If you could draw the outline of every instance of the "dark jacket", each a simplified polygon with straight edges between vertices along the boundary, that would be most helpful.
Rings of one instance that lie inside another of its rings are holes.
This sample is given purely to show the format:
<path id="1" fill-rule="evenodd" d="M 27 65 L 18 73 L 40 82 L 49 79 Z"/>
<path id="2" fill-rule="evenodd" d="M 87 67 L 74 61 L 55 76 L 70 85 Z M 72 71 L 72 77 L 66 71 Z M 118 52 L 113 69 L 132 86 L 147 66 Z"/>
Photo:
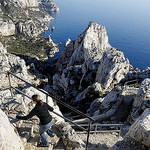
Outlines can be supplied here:
<path id="1" fill-rule="evenodd" d="M 49 113 L 48 110 L 53 111 L 53 108 L 46 103 L 43 103 L 42 107 L 41 105 L 37 103 L 36 105 L 27 116 L 16 116 L 17 120 L 18 119 L 26 120 L 36 115 L 40 120 L 40 124 L 43 125 L 45 125 L 49 123 L 50 121 L 51 123 L 52 117 Z"/>

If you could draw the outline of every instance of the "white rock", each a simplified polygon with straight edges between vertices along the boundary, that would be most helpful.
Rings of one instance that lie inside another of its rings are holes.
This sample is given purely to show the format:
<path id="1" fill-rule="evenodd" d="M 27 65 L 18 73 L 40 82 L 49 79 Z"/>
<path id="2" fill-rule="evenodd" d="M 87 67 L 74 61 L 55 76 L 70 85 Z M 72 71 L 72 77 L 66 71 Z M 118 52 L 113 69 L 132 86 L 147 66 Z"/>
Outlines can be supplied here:
<path id="1" fill-rule="evenodd" d="M 141 87 L 139 89 L 137 94 L 134 99 L 131 112 L 130 117 L 129 115 L 128 119 L 130 122 L 130 123 L 134 122 L 136 118 L 138 118 L 145 109 L 150 107 L 149 100 L 150 102 L 150 96 L 149 98 L 150 92 L 150 79 L 148 78 L 147 78 L 141 83 Z"/>
<path id="2" fill-rule="evenodd" d="M 74 93 L 75 93 L 79 94 L 74 96 L 76 97 L 71 99 L 77 99 L 81 93 L 88 87 L 92 85 L 93 83 L 98 82 L 101 86 L 102 90 L 107 90 L 107 89 L 111 90 L 114 86 L 114 85 L 118 83 L 125 77 L 129 70 L 129 64 L 130 66 L 128 59 L 125 59 L 123 52 L 122 52 L 115 48 L 112 48 L 108 41 L 108 38 L 107 33 L 105 27 L 98 24 L 94 22 L 90 22 L 89 25 L 85 31 L 80 35 L 78 37 L 75 41 L 70 43 L 66 46 L 64 51 L 60 57 L 57 63 L 57 67 L 60 72 L 61 73 L 59 73 L 53 77 L 53 86 L 55 90 L 59 92 L 63 90 L 64 94 L 68 95 L 68 93 L 73 93 L 70 89 L 75 89 Z M 80 93 L 79 92 L 80 89 Z"/>
<path id="3" fill-rule="evenodd" d="M 10 20 L 6 22 L 2 21 L 0 21 L 0 35 L 4 36 L 8 36 L 16 34 L 15 33 L 15 24 Z"/>
<path id="4" fill-rule="evenodd" d="M 7 74 L 7 71 L 10 71 L 14 73 L 20 77 L 26 80 L 26 81 L 30 81 L 34 78 L 30 76 L 29 76 L 27 72 L 27 68 L 24 60 L 19 57 L 16 56 L 11 54 L 7 53 L 7 51 L 0 42 L 0 83 L 1 81 L 0 87 L 2 88 L 6 88 L 7 86 L 7 89 L 9 85 L 8 81 L 9 82 Z M 11 84 L 16 84 L 20 82 L 21 84 L 20 80 L 17 79 L 13 77 L 12 78 L 14 82 Z"/>
<path id="5" fill-rule="evenodd" d="M 67 45 L 71 43 L 71 40 L 72 39 L 68 38 L 65 44 L 65 47 L 69 46 Z"/>
<path id="6" fill-rule="evenodd" d="M 124 56 L 123 52 L 117 50 L 113 48 L 104 53 L 102 59 L 100 60 L 100 64 L 99 64 L 97 73 L 96 77 L 96 81 L 102 84 L 105 89 L 109 88 L 115 84 L 119 83 L 125 76 L 128 73 L 129 69 L 129 62 L 128 60 L 124 58 Z"/>
<path id="7" fill-rule="evenodd" d="M 148 78 L 144 80 L 141 84 L 141 86 L 138 91 L 137 95 L 134 100 L 133 107 L 141 107 L 141 105 L 145 100 L 145 102 L 149 100 L 150 100 L 149 97 L 150 96 L 147 97 L 148 94 L 149 96 L 150 92 L 150 78 L 149 80 Z"/>
<path id="8" fill-rule="evenodd" d="M 147 146 L 150 146 L 150 131 L 149 133 L 150 129 L 150 109 L 146 109 L 143 113 L 132 125 L 129 129 L 128 133 L 125 136 L 127 139 L 128 137 L 133 139 L 137 141 L 142 143 L 143 144 Z"/>
<path id="9" fill-rule="evenodd" d="M 79 36 L 75 42 L 74 47 L 74 52 L 70 60 L 69 66 L 77 64 L 75 63 L 86 61 L 88 58 L 96 56 L 99 54 L 102 54 L 106 49 L 111 48 L 110 44 L 108 42 L 108 38 L 106 30 L 104 26 L 99 25 L 94 22 L 90 22 L 88 28 Z"/>
<path id="10" fill-rule="evenodd" d="M 55 0 L 41 0 L 41 7 L 46 11 L 50 11 L 55 12 L 59 11 L 59 9 L 55 2 L 53 1 Z"/>
<path id="11" fill-rule="evenodd" d="M 0 149 L 3 150 L 24 150 L 24 148 L 21 140 L 18 136 L 14 131 L 13 127 L 11 126 L 9 121 L 7 117 L 3 111 L 1 109 L 0 111 Z"/>

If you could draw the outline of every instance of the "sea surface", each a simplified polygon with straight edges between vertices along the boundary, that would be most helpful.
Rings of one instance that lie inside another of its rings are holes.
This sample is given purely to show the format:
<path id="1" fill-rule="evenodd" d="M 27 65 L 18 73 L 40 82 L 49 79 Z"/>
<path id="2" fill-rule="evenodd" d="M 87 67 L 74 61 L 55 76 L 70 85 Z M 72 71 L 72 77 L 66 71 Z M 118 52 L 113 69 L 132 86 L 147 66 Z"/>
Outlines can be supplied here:
<path id="1" fill-rule="evenodd" d="M 126 58 L 128 58 L 131 64 L 135 67 L 137 67 L 142 70 L 150 66 L 150 0 L 54 0 L 60 9 L 59 13 L 49 13 L 56 19 L 50 23 L 49 27 L 55 26 L 55 31 L 48 31 L 42 34 L 44 37 L 48 37 L 50 34 L 55 43 L 63 42 L 60 47 L 60 51 L 55 57 L 55 59 L 60 56 L 61 52 L 64 48 L 65 41 L 69 38 L 72 40 L 74 40 L 85 30 L 89 23 L 89 21 L 94 21 L 100 24 L 105 26 L 109 37 L 109 42 L 112 46 L 117 48 L 124 52 Z"/>

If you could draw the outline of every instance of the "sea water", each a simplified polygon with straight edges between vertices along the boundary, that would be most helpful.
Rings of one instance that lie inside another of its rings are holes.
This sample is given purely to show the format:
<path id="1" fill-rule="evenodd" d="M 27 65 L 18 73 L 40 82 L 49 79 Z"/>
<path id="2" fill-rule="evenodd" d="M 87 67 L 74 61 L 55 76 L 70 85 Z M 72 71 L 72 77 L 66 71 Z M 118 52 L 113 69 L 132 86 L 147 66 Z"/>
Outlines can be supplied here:
<path id="1" fill-rule="evenodd" d="M 54 0 L 60 9 L 59 13 L 53 13 L 49 12 L 51 16 L 56 19 L 50 23 L 49 28 L 55 26 L 55 31 L 48 31 L 42 34 L 44 37 L 48 37 L 50 34 L 55 43 L 61 42 L 63 44 L 58 48 L 60 48 L 60 52 L 56 54 L 55 59 L 60 56 L 61 52 L 64 48 L 64 45 L 67 39 L 75 40 L 78 36 L 80 34 L 85 30 L 89 23 L 89 21 L 94 21 L 99 24 L 105 26 L 109 37 L 109 43 L 114 47 L 119 49 L 124 52 L 126 58 L 128 58 L 130 62 L 134 67 L 138 67 L 142 70 L 149 66 L 150 66 L 150 0 Z"/>

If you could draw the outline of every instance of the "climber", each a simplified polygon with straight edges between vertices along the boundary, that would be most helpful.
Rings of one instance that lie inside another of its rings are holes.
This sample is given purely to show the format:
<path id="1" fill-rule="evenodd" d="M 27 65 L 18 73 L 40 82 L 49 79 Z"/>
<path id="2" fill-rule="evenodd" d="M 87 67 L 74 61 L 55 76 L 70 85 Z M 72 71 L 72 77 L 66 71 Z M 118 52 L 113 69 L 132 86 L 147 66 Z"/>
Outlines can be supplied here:
<path id="1" fill-rule="evenodd" d="M 41 140 L 42 142 L 38 144 L 38 146 L 43 147 L 49 147 L 49 143 L 46 137 L 45 132 L 51 137 L 55 136 L 54 135 L 53 132 L 49 129 L 52 125 L 53 121 L 52 123 L 52 117 L 49 113 L 48 110 L 53 111 L 53 108 L 46 103 L 41 100 L 39 95 L 33 95 L 32 97 L 33 103 L 37 104 L 35 106 L 27 116 L 16 116 L 17 119 L 26 120 L 36 115 L 40 120 L 39 129 L 39 133 L 41 137 Z"/>

